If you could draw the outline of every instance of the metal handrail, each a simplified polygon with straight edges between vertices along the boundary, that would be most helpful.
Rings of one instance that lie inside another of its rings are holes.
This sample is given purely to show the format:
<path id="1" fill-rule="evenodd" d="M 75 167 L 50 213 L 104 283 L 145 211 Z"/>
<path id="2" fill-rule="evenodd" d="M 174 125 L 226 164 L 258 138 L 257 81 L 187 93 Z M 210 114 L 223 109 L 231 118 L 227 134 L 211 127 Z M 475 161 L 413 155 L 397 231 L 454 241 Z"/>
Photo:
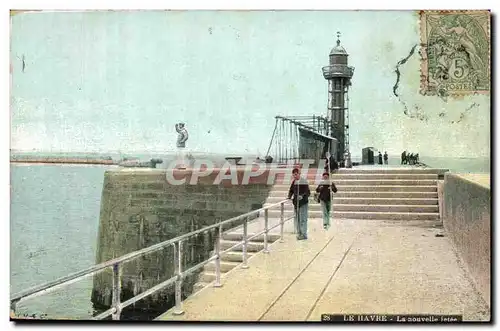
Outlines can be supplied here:
<path id="1" fill-rule="evenodd" d="M 102 319 L 112 315 L 112 320 L 119 320 L 122 309 L 170 285 L 175 283 L 175 307 L 174 314 L 183 314 L 181 303 L 182 280 L 188 275 L 214 260 L 216 264 L 216 276 L 215 287 L 220 287 L 220 256 L 243 245 L 243 268 L 248 268 L 247 261 L 247 249 L 248 241 L 264 233 L 264 252 L 268 253 L 268 232 L 281 225 L 280 241 L 283 242 L 283 230 L 284 222 L 292 218 L 284 219 L 284 204 L 290 200 L 283 200 L 267 206 L 191 232 L 148 247 L 96 265 L 57 279 L 19 292 L 10 297 L 11 309 L 15 312 L 16 304 L 31 297 L 42 295 L 95 274 L 109 267 L 113 267 L 113 282 L 112 307 L 91 319 L 96 320 Z M 159 250 L 172 245 L 174 252 L 174 263 L 175 275 L 167 280 L 131 298 L 120 304 L 121 281 L 120 264 Z M 217 240 L 215 246 L 215 255 L 192 267 L 186 271 L 182 271 L 182 241 L 213 229 L 217 229 Z M 243 239 L 237 244 L 221 252 L 220 243 L 222 236 L 222 227 L 226 224 L 243 219 Z M 265 215 L 265 229 L 258 233 L 248 238 L 247 227 L 251 217 L 263 211 Z M 268 210 L 280 204 L 280 223 L 270 228 L 268 226 Z"/>

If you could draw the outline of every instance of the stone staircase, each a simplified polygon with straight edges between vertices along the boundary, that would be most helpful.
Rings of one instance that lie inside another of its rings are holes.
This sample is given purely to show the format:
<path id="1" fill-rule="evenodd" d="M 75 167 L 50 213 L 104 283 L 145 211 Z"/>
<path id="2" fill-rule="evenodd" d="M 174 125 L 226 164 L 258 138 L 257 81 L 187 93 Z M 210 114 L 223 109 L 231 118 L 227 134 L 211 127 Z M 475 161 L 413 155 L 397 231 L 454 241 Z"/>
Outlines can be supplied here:
<path id="1" fill-rule="evenodd" d="M 370 169 L 340 169 L 338 173 L 332 175 L 331 178 L 339 190 L 333 197 L 333 219 L 366 219 L 386 221 L 421 222 L 430 223 L 434 225 L 440 224 L 437 185 L 439 169 L 419 168 L 380 168 Z M 224 254 L 221 258 L 221 276 L 242 263 L 243 259 L 242 245 L 234 251 Z M 272 188 L 264 206 L 277 203 L 287 197 L 290 183 L 282 184 L 283 176 L 277 175 L 277 183 Z M 204 267 L 193 290 L 193 294 L 215 281 L 215 260 Z M 243 227 L 238 227 L 227 231 L 222 235 L 221 249 L 224 250 L 236 244 L 243 236 Z M 248 258 L 264 249 L 263 235 L 251 240 L 247 248 Z M 321 205 L 315 202 L 311 195 L 309 203 L 309 218 L 322 218 Z M 321 179 L 315 169 L 310 169 L 307 178 L 310 184 L 311 192 L 314 192 Z M 280 208 L 269 209 L 269 224 L 275 224 L 279 222 Z M 293 205 L 288 203 L 285 206 L 285 218 L 293 216 Z M 269 244 L 280 238 L 278 234 L 269 234 Z M 264 218 L 261 216 L 250 223 L 263 223 Z M 249 237 L 263 229 L 263 226 L 252 233 L 249 225 Z"/>
<path id="2" fill-rule="evenodd" d="M 226 273 L 243 263 L 243 246 L 240 246 L 232 251 L 221 255 L 220 267 L 221 269 L 221 277 Z M 216 279 L 216 268 L 215 261 L 212 261 L 206 265 L 205 265 L 196 282 L 193 288 L 193 294 L 214 282 Z M 240 226 L 224 232 L 221 239 L 221 252 L 237 244 L 243 240 L 243 228 Z M 247 260 L 254 255 L 264 249 L 264 235 L 262 234 L 250 240 L 247 246 Z M 268 245 L 279 239 L 279 235 L 270 233 L 268 235 Z M 248 224 L 263 223 L 264 221 L 264 217 L 259 217 Z M 250 237 L 264 229 L 263 227 L 256 231 L 251 231 L 250 226 L 249 227 L 248 236 Z M 269 217 L 268 224 L 276 224 L 279 220 L 279 216 L 273 219 Z M 211 255 L 216 254 L 212 250 Z"/>
<path id="3" fill-rule="evenodd" d="M 427 168 L 385 168 L 381 167 L 372 169 L 341 169 L 330 177 L 339 190 L 333 197 L 333 219 L 358 219 L 412 221 L 439 222 L 439 212 L 437 182 L 440 170 Z M 275 203 L 287 196 L 289 184 L 277 184 L 273 188 L 266 203 Z M 322 218 L 320 204 L 315 202 L 311 197 L 309 204 L 309 218 Z M 315 190 L 321 179 L 316 177 L 316 170 L 309 172 L 307 176 L 311 191 Z M 293 215 L 293 206 L 289 205 L 285 208 L 285 216 Z M 270 211 L 270 216 L 276 216 L 279 211 Z"/>

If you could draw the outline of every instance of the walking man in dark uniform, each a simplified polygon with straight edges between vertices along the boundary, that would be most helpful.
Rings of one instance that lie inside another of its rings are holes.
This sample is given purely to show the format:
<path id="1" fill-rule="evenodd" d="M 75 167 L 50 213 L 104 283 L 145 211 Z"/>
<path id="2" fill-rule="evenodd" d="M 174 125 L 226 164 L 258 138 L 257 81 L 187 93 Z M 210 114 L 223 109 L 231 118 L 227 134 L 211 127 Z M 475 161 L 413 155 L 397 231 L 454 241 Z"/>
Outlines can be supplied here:
<path id="1" fill-rule="evenodd" d="M 320 194 L 318 198 L 320 202 L 323 215 L 323 226 L 325 230 L 328 230 L 330 226 L 330 220 L 332 201 L 331 191 L 335 193 L 338 191 L 334 183 L 330 181 L 328 171 L 323 174 L 323 179 L 316 189 L 316 192 Z"/>
<path id="2" fill-rule="evenodd" d="M 307 179 L 300 177 L 300 169 L 296 168 L 292 170 L 293 180 L 289 190 L 288 199 L 293 199 L 292 201 L 294 206 L 295 216 L 294 223 L 295 229 L 297 233 L 297 240 L 303 240 L 307 239 L 307 228 L 308 206 L 308 202 L 310 194 L 310 190 L 309 185 Z"/>

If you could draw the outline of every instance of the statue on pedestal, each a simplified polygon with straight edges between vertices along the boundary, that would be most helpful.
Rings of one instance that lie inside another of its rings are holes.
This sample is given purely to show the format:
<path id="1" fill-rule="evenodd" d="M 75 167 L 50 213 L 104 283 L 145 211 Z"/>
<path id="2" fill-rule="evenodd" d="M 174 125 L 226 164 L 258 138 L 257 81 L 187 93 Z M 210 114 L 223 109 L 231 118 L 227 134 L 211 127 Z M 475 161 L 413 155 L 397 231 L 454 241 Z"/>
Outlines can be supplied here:
<path id="1" fill-rule="evenodd" d="M 178 158 L 177 167 L 181 169 L 185 169 L 187 167 L 185 163 L 184 157 L 184 153 L 186 145 L 186 141 L 188 140 L 188 132 L 186 128 L 184 123 L 178 123 L 174 125 L 178 134 L 177 142 L 176 147 L 177 145 Z"/>

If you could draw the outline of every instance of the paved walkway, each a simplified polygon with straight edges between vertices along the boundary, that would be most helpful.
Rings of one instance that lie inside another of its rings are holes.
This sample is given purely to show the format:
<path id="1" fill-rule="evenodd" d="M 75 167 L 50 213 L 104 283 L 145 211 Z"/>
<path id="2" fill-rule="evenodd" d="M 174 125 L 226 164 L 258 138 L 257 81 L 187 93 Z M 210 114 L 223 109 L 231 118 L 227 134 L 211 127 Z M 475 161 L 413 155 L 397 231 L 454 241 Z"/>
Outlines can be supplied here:
<path id="1" fill-rule="evenodd" d="M 287 231 L 284 242 L 277 241 L 271 246 L 269 254 L 260 253 L 249 259 L 249 269 L 235 268 L 222 279 L 223 287 L 219 288 L 207 287 L 183 302 L 184 315 L 174 316 L 171 310 L 159 317 L 159 320 L 236 321 L 319 321 L 322 313 L 453 314 L 463 314 L 465 320 L 489 320 L 489 311 L 472 286 L 457 258 L 447 237 L 435 237 L 442 230 L 415 223 L 411 226 L 402 222 L 398 224 L 380 221 L 338 220 L 329 231 L 323 231 L 321 219 L 311 219 L 309 226 L 309 240 L 297 241 L 294 235 Z"/>
<path id="2" fill-rule="evenodd" d="M 457 175 L 465 179 L 469 180 L 478 184 L 485 187 L 490 188 L 490 174 L 469 173 L 468 173 L 458 173 Z"/>
<path id="3" fill-rule="evenodd" d="M 258 218 L 252 220 L 248 223 L 247 230 L 249 235 L 259 232 L 263 231 L 265 228 L 265 219 L 263 211 Z M 268 216 L 268 227 L 270 230 L 269 232 L 273 234 L 280 234 L 281 229 L 280 224 L 281 221 L 279 216 Z M 293 229 L 293 220 L 290 216 L 286 214 L 286 209 L 292 202 L 285 202 L 284 228 L 284 232 L 292 233 Z M 224 232 L 231 233 L 241 233 L 244 225 L 240 225 L 226 231 Z M 280 205 L 278 205 L 268 210 L 270 211 L 275 210 L 280 212 Z"/>

